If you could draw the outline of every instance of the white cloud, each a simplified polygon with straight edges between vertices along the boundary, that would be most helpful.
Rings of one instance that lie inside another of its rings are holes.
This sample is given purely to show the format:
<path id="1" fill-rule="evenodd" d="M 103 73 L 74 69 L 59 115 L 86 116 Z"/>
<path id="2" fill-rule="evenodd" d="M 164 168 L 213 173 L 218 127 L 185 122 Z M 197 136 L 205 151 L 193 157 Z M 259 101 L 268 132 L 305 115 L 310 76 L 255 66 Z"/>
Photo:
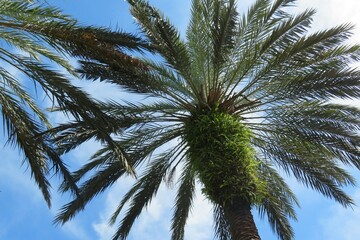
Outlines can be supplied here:
<path id="1" fill-rule="evenodd" d="M 344 209 L 341 205 L 337 204 L 331 206 L 328 211 L 328 212 L 325 216 L 325 218 L 321 219 L 322 231 L 324 235 L 324 239 L 331 240 L 355 240 L 359 239 L 360 233 L 360 207 L 354 207 L 354 209 Z M 360 203 L 360 190 L 356 190 L 352 195 L 355 202 Z"/>
<path id="2" fill-rule="evenodd" d="M 75 85 L 81 88 L 91 95 L 93 98 L 101 100 L 109 100 L 107 99 L 117 100 L 124 99 L 124 94 L 126 94 L 123 89 L 116 85 L 105 82 L 95 81 L 86 80 L 83 80 L 79 81 L 74 81 Z"/>
<path id="3" fill-rule="evenodd" d="M 78 240 L 86 240 L 95 239 L 90 237 L 88 232 L 83 228 L 82 224 L 76 221 L 77 220 L 72 220 L 62 226 L 61 225 L 61 230 L 65 232 L 71 236 L 76 238 Z M 106 239 L 109 240 L 109 239 L 110 238 Z"/>
<path id="4" fill-rule="evenodd" d="M 92 226 L 97 235 L 97 239 L 100 240 L 107 240 L 111 239 L 115 231 L 114 227 L 110 226 L 106 221 L 102 221 L 102 222 L 92 224 Z"/>
<path id="5" fill-rule="evenodd" d="M 23 158 L 22 154 L 19 154 L 19 151 L 7 145 L 1 151 L 0 183 L 5 187 L 7 191 L 17 192 L 15 193 L 18 194 L 19 198 L 26 197 L 27 201 L 34 203 L 42 201 L 42 197 L 40 191 L 36 186 L 33 179 L 30 181 L 30 169 L 28 169 L 27 163 L 21 164 Z"/>
<path id="6" fill-rule="evenodd" d="M 11 209 L 6 209 L 5 213 L 10 212 L 13 216 L 5 218 L 0 221 L 1 228 L 0 233 L 0 239 L 6 239 L 1 237 L 3 236 L 8 237 L 15 228 L 27 221 L 30 216 L 32 216 L 32 221 L 42 224 L 42 221 L 49 221 L 51 224 L 51 219 L 55 217 L 57 211 L 64 202 L 64 199 L 56 191 L 52 191 L 52 208 L 48 209 L 41 193 L 34 181 L 30 176 L 30 169 L 28 169 L 27 164 L 21 165 L 22 157 L 18 150 L 6 147 L 1 150 L 0 184 L 0 198 L 0 206 L 4 196 L 7 201 L 12 201 Z M 82 225 L 76 219 L 67 223 L 63 226 L 60 226 L 55 230 L 55 227 L 50 230 L 53 231 L 62 231 L 68 235 L 69 239 L 86 240 L 90 239 Z M 58 180 L 55 178 L 50 181 L 55 187 L 58 183 L 53 183 Z"/>
<path id="7" fill-rule="evenodd" d="M 169 231 L 170 216 L 173 200 L 173 196 L 172 191 L 165 186 L 162 185 L 159 189 L 156 197 L 152 200 L 150 205 L 145 209 L 135 223 L 130 233 L 130 239 L 163 239 L 154 237 L 156 235 L 165 239 L 169 238 L 167 235 Z M 118 182 L 114 188 L 107 194 L 104 211 L 100 213 L 98 221 L 92 224 L 93 228 L 96 232 L 99 240 L 108 240 L 115 232 L 116 227 L 118 226 L 118 222 L 111 226 L 108 225 L 108 221 L 120 202 L 125 193 L 134 182 L 134 180 L 129 178 L 124 178 Z M 122 219 L 123 213 L 119 215 L 118 221 Z M 127 208 L 125 208 L 125 212 Z"/>
<path id="8" fill-rule="evenodd" d="M 0 184 L 0 199 L 1 213 L 4 218 L 0 218 L 0 223 L 1 227 L 0 232 L 0 239 L 4 239 L 11 231 L 13 227 L 18 225 L 22 222 L 26 215 L 31 210 L 27 207 L 32 206 L 39 207 L 39 204 L 46 204 L 42 201 L 42 197 L 40 191 L 36 187 L 33 181 L 30 181 L 29 171 L 24 172 L 25 167 L 20 167 L 21 157 L 17 154 L 16 150 L 6 148 L 1 150 Z M 11 217 L 6 215 L 7 211 L 13 213 Z M 10 200 L 11 202 L 11 208 L 7 208 Z M 24 204 L 23 199 L 26 199 L 26 204 Z M 4 206 L 2 203 L 4 200 Z M 6 216 L 3 216 L 4 212 Z"/>
<path id="9" fill-rule="evenodd" d="M 173 212 L 173 206 L 176 192 L 174 189 L 170 189 L 163 184 L 159 189 L 157 196 L 153 199 L 151 203 L 142 213 L 135 223 L 129 235 L 129 239 L 135 239 L 150 240 L 154 239 L 161 240 L 170 238 L 170 231 L 171 219 Z M 186 225 L 185 233 L 186 239 L 206 240 L 212 238 L 212 228 L 213 224 L 212 211 L 212 206 L 204 197 L 200 191 L 199 186 L 197 186 L 196 197 L 194 201 L 193 208 Z M 118 182 L 114 188 L 107 194 L 105 203 L 103 204 L 104 209 L 100 214 L 98 220 L 92 224 L 93 228 L 97 234 L 99 240 L 109 240 L 114 233 L 118 223 L 114 224 L 114 226 L 109 226 L 108 221 L 110 217 L 115 210 L 126 190 L 134 182 L 133 179 L 125 178 Z M 120 215 L 118 219 L 119 221 L 123 215 Z"/>
<path id="10" fill-rule="evenodd" d="M 107 193 L 105 203 L 101 205 L 103 205 L 104 209 L 99 215 L 99 219 L 95 222 L 92 223 L 92 227 L 94 231 L 95 231 L 97 235 L 99 240 L 109 240 L 115 232 L 116 223 L 114 226 L 110 226 L 108 222 L 113 213 L 116 209 L 123 196 L 127 188 L 133 184 L 134 180 L 129 177 L 127 178 L 123 178 L 113 186 L 109 192 Z"/>
<path id="11" fill-rule="evenodd" d="M 308 8 L 314 8 L 317 12 L 314 18 L 312 30 L 321 30 L 330 28 L 341 24 L 350 23 L 355 25 L 355 29 L 353 31 L 353 36 L 349 40 L 349 42 L 354 44 L 359 43 L 360 35 L 360 19 L 358 13 L 359 8 L 360 10 L 360 1 L 356 0 L 327 0 L 326 2 L 317 0 L 318 1 L 308 0 L 302 0 L 297 2 L 298 7 L 297 10 L 302 10 Z"/>
<path id="12" fill-rule="evenodd" d="M 205 198 L 202 194 L 199 185 L 197 185 L 196 196 L 193 206 L 192 212 L 188 219 L 185 231 L 185 239 L 191 239 L 204 240 L 211 239 L 213 235 L 213 223 L 212 204 L 207 200 Z"/>

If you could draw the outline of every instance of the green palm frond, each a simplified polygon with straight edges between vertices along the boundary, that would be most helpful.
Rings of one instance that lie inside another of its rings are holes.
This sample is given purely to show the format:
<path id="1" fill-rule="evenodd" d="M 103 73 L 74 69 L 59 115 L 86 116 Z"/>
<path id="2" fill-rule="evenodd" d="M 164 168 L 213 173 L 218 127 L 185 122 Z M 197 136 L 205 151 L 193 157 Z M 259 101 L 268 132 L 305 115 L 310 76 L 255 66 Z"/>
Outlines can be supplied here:
<path id="1" fill-rule="evenodd" d="M 146 32 L 151 41 L 157 45 L 156 50 L 159 51 L 169 64 L 171 64 L 175 69 L 181 73 L 186 76 L 187 74 L 187 70 L 190 64 L 186 49 L 185 43 L 180 39 L 180 35 L 174 26 L 156 9 L 152 7 L 145 1 L 134 1 L 130 0 L 129 2 L 131 6 L 130 10 L 133 15 L 139 22 L 142 27 L 144 32 Z"/>
<path id="2" fill-rule="evenodd" d="M 108 163 L 103 167 L 97 171 L 97 175 L 88 180 L 82 184 L 79 188 L 79 193 L 81 197 L 79 197 L 67 204 L 62 208 L 57 216 L 54 221 L 56 223 L 64 223 L 69 220 L 73 218 L 75 214 L 84 209 L 85 205 L 92 199 L 97 195 L 113 184 L 122 176 L 126 174 L 126 170 L 123 168 L 119 168 L 121 165 L 117 159 L 111 158 Z"/>
<path id="3" fill-rule="evenodd" d="M 175 151 L 171 151 L 165 152 L 155 158 L 149 166 L 147 170 L 144 171 L 144 175 L 140 178 L 138 180 L 134 187 L 130 190 L 131 194 L 126 196 L 129 201 L 130 199 L 130 206 L 125 215 L 121 221 L 120 226 L 113 237 L 113 239 L 126 239 L 127 236 L 135 220 L 140 214 L 144 207 L 146 207 L 151 201 L 153 196 L 155 196 L 165 176 L 168 171 L 173 159 L 173 157 L 176 152 L 176 146 Z M 120 205 L 116 212 L 118 213 L 122 209 L 123 205 Z M 126 203 L 126 201 L 122 201 L 122 203 Z M 112 218 L 116 218 L 115 214 Z"/>
<path id="4" fill-rule="evenodd" d="M 269 142 L 264 153 L 283 169 L 287 172 L 293 174 L 295 178 L 306 186 L 314 189 L 326 196 L 334 199 L 345 206 L 351 206 L 353 203 L 349 196 L 340 188 L 342 187 L 355 182 L 352 177 L 338 166 L 325 154 L 313 150 L 319 150 L 308 144 L 294 140 L 289 142 L 289 138 L 278 139 L 270 138 L 272 143 Z M 299 147 L 302 143 L 304 147 Z"/>
<path id="5" fill-rule="evenodd" d="M 182 40 L 179 33 L 173 25 L 156 9 L 152 7 L 145 1 L 135 1 L 129 0 L 131 7 L 130 11 L 137 20 L 145 33 L 147 33 L 147 37 L 154 43 L 158 52 L 165 58 L 167 63 L 175 70 L 182 74 L 187 82 L 189 87 L 193 92 L 197 92 L 200 89 L 191 80 L 191 76 L 189 75 L 190 63 L 190 59 L 186 48 L 186 44 Z"/>
<path id="6" fill-rule="evenodd" d="M 19 97 L 25 104 L 31 108 L 31 109 L 47 127 L 50 127 L 50 124 L 47 119 L 45 115 L 37 105 L 31 97 L 24 89 L 19 81 L 9 72 L 5 69 L 4 68 L 0 68 L 0 75 L 2 79 L 1 83 L 3 84 L 0 84 L 4 86 L 8 86 L 7 88 L 8 90 L 12 89 L 14 93 L 15 96 L 19 96 Z"/>
<path id="7" fill-rule="evenodd" d="M 48 162 L 46 160 L 42 152 L 41 145 L 39 147 L 40 142 L 33 138 L 33 137 L 40 134 L 41 129 L 40 127 L 23 108 L 19 102 L 12 95 L 7 89 L 0 87 L 0 97 L 1 111 L 3 119 L 3 128 L 6 129 L 9 140 L 11 143 L 16 145 L 23 150 L 31 170 L 32 175 L 43 194 L 45 200 L 50 207 L 50 200 L 49 183 L 45 176 L 49 170 Z"/>
<path id="8" fill-rule="evenodd" d="M 37 95 L 37 88 L 41 88 L 57 108 L 74 117 L 79 121 L 86 121 L 87 126 L 95 132 L 98 140 L 105 142 L 112 147 L 112 151 L 118 153 L 118 158 L 123 156 L 122 151 L 112 140 L 109 136 L 112 130 L 108 129 L 110 118 L 101 112 L 99 106 L 85 93 L 80 89 L 72 85 L 68 77 L 54 68 L 59 67 L 74 76 L 79 75 L 69 63 L 69 56 L 82 59 L 84 64 L 99 63 L 125 66 L 135 69 L 144 67 L 140 61 L 124 52 L 134 51 L 153 50 L 148 42 L 143 40 L 132 34 L 112 31 L 103 28 L 85 27 L 78 25 L 76 21 L 59 10 L 39 1 L 5 0 L 0 0 L 0 40 L 3 44 L 0 48 L 0 60 L 3 64 L 0 70 L 0 81 L 2 89 L 0 106 L 9 141 L 17 146 L 24 154 L 33 176 L 43 193 L 46 202 L 50 205 L 49 183 L 47 177 L 52 172 L 59 173 L 63 178 L 69 190 L 78 195 L 78 189 L 72 176 L 65 165 L 59 157 L 59 153 L 53 139 L 55 131 L 48 131 L 52 127 L 42 109 L 38 104 L 37 97 L 27 92 L 28 82 L 33 81 Z M 124 157 L 123 164 L 130 173 L 132 169 Z M 93 116 L 105 124 L 99 125 L 92 121 Z M 14 73 L 8 69 L 15 69 Z M 78 138 L 78 144 L 82 142 Z"/>
<path id="9" fill-rule="evenodd" d="M 231 235 L 229 227 L 229 224 L 225 216 L 224 210 L 222 206 L 220 205 L 215 205 L 214 208 L 214 229 L 215 233 L 214 234 L 217 239 L 222 240 L 231 240 Z"/>
<path id="10" fill-rule="evenodd" d="M 234 45 L 234 34 L 236 30 L 237 15 L 235 1 L 207 1 L 193 1 L 191 20 L 187 30 L 188 46 L 192 65 L 196 65 L 197 67 L 191 69 L 198 70 L 193 72 L 191 77 L 197 82 L 199 86 L 204 85 L 207 93 L 212 88 L 217 87 L 217 80 L 220 76 L 222 65 L 230 60 L 228 56 Z"/>
<path id="11" fill-rule="evenodd" d="M 74 173 L 72 177 L 78 182 L 87 172 L 95 169 L 96 171 L 92 178 L 91 178 L 80 185 L 78 198 L 65 206 L 58 215 L 54 222 L 60 223 L 64 223 L 70 219 L 79 211 L 94 197 L 116 182 L 120 177 L 125 175 L 128 172 L 125 166 L 121 163 L 122 159 L 113 150 L 113 146 L 108 146 L 109 145 L 99 151 L 92 157 L 90 162 Z M 164 128 L 164 126 L 152 126 L 145 129 L 142 127 L 130 126 L 130 128 L 138 128 L 138 131 L 134 131 L 130 133 L 121 141 L 114 141 L 115 145 L 124 151 L 124 156 L 134 169 L 138 166 L 153 155 L 154 151 L 171 140 L 177 138 L 179 135 L 178 129 L 171 126 Z M 68 184 L 64 182 L 61 187 L 61 191 L 67 191 L 69 188 Z M 175 153 L 170 152 L 168 155 L 158 158 L 163 159 L 171 158 Z M 70 141 L 77 141 L 76 137 L 80 137 L 80 142 L 83 136 L 73 135 Z M 179 151 L 177 147 L 174 151 Z"/>
<path id="12" fill-rule="evenodd" d="M 257 206 L 261 217 L 267 216 L 270 224 L 274 232 L 277 232 L 279 237 L 283 240 L 288 239 L 293 239 L 294 235 L 293 230 L 290 224 L 290 220 L 296 220 L 296 216 L 294 208 L 294 205 L 300 206 L 297 199 L 283 179 L 274 169 L 265 162 L 260 167 L 261 177 L 266 179 L 268 190 L 267 195 L 264 199 L 262 204 Z"/>
<path id="13" fill-rule="evenodd" d="M 184 167 L 182 174 L 179 180 L 179 186 L 175 202 L 171 228 L 172 230 L 172 235 L 171 240 L 180 240 L 184 239 L 186 221 L 189 215 L 193 202 L 195 195 L 195 174 L 190 165 Z"/>

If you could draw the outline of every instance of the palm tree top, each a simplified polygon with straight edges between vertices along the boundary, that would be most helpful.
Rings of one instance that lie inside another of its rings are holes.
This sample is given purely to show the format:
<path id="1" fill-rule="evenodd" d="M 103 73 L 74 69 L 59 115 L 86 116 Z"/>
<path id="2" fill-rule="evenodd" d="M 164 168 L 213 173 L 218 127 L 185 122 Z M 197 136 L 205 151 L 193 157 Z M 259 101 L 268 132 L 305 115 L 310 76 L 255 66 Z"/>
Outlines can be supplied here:
<path id="1" fill-rule="evenodd" d="M 125 66 L 83 62 L 80 72 L 89 79 L 100 79 L 120 86 L 131 92 L 148 97 L 148 101 L 117 103 L 113 102 L 99 103 L 99 107 L 108 116 L 104 130 L 112 136 L 84 167 L 73 173 L 73 178 L 80 183 L 80 195 L 61 209 L 56 221 L 63 224 L 85 207 L 89 201 L 128 173 L 130 167 L 132 172 L 140 171 L 136 182 L 120 202 L 110 222 L 115 224 L 126 203 L 130 203 L 113 238 L 126 239 L 134 222 L 155 195 L 161 183 L 165 181 L 176 181 L 177 189 L 171 228 L 173 239 L 183 239 L 186 220 L 193 203 L 195 184 L 197 180 L 203 185 L 203 194 L 214 204 L 215 236 L 221 239 L 259 239 L 255 225 L 243 219 L 252 219 L 250 209 L 257 208 L 262 216 L 266 216 L 271 226 L 281 239 L 294 239 L 289 219 L 296 219 L 294 208 L 299 202 L 278 171 L 280 169 L 300 182 L 347 207 L 354 205 L 352 199 L 343 191 L 343 187 L 356 184 L 354 178 L 345 170 L 345 166 L 360 167 L 359 139 L 360 115 L 359 109 L 332 103 L 333 99 L 358 99 L 360 95 L 359 87 L 360 71 L 350 65 L 359 61 L 360 45 L 348 45 L 346 41 L 351 35 L 352 26 L 348 24 L 308 34 L 315 11 L 310 8 L 296 15 L 286 13 L 286 8 L 293 5 L 296 1 L 284 0 L 257 0 L 244 15 L 237 12 L 237 3 L 233 0 L 193 0 L 190 22 L 184 40 L 168 19 L 146 1 L 140 0 L 129 1 L 131 11 L 146 38 L 162 60 L 142 59 L 147 68 L 130 69 Z M 88 126 L 85 121 L 75 121 L 56 128 L 59 135 L 57 141 L 64 153 L 92 138 L 101 139 L 103 132 L 93 126 Z M 249 226 L 250 232 L 240 230 L 242 225 Z M 70 187 L 65 183 L 62 190 L 66 191 Z M 175 139 L 179 142 L 175 145 L 168 144 Z M 175 180 L 175 172 L 180 176 Z"/>
<path id="2" fill-rule="evenodd" d="M 84 92 L 71 84 L 70 77 L 55 69 L 60 67 L 70 75 L 77 77 L 74 67 L 69 64 L 69 56 L 78 58 L 88 62 L 106 59 L 112 62 L 112 66 L 119 64 L 136 65 L 137 60 L 124 53 L 130 50 L 138 50 L 149 49 L 149 45 L 134 35 L 116 32 L 101 28 L 80 26 L 76 21 L 59 10 L 37 1 L 9 0 L 0 0 L 0 60 L 3 64 L 0 68 L 0 108 L 3 121 L 3 127 L 8 137 L 8 142 L 18 147 L 25 157 L 25 162 L 29 164 L 33 178 L 41 190 L 48 205 L 50 206 L 50 184 L 48 177 L 51 172 L 59 173 L 71 186 L 75 194 L 78 190 L 67 167 L 62 161 L 56 151 L 56 147 L 51 141 L 52 136 L 41 133 L 51 128 L 51 124 L 37 101 L 37 97 L 27 91 L 28 83 L 34 83 L 36 89 L 42 89 L 52 102 L 57 104 L 61 107 L 66 106 L 76 119 L 90 119 L 86 116 L 102 116 L 101 112 L 91 98 Z M 10 71 L 11 66 L 17 70 L 16 74 Z"/>

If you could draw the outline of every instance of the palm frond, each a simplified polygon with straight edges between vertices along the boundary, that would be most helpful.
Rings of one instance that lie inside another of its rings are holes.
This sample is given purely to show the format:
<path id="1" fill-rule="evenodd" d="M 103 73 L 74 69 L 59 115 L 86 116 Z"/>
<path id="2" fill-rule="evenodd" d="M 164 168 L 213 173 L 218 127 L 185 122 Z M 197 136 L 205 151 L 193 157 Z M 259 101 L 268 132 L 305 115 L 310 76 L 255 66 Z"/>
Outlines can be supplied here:
<path id="1" fill-rule="evenodd" d="M 229 227 L 229 223 L 228 223 L 222 206 L 220 205 L 215 205 L 214 208 L 214 225 L 215 237 L 220 240 L 232 240 Z"/>
<path id="2" fill-rule="evenodd" d="M 260 205 L 256 205 L 262 218 L 266 215 L 272 228 L 274 232 L 276 232 L 279 238 L 283 240 L 288 240 L 293 239 L 294 233 L 289 220 L 296 220 L 296 215 L 294 209 L 294 205 L 299 206 L 298 201 L 293 193 L 280 175 L 270 166 L 266 162 L 262 162 L 260 166 L 261 177 L 266 181 L 267 187 L 267 195 L 264 199 Z"/>
<path id="3" fill-rule="evenodd" d="M 238 94 L 242 94 L 247 93 L 248 90 L 253 90 L 258 85 L 262 86 L 261 81 L 268 81 L 265 74 L 269 71 L 272 71 L 273 66 L 281 66 L 278 61 L 272 61 L 268 59 L 274 56 L 276 60 L 280 50 L 285 47 L 289 46 L 293 42 L 297 40 L 307 29 L 311 21 L 311 17 L 314 15 L 314 11 L 310 10 L 302 13 L 294 17 L 290 16 L 282 20 L 276 22 L 270 32 L 261 33 L 264 35 L 259 41 L 258 36 L 254 36 L 254 39 L 251 39 L 252 43 L 258 51 L 251 51 L 251 46 L 240 46 L 241 48 L 245 47 L 246 48 L 237 50 L 245 54 L 256 54 L 256 56 L 247 55 L 241 56 L 242 58 L 237 61 L 235 67 L 231 66 L 229 67 L 233 68 L 229 73 L 227 80 L 233 86 L 232 89 L 235 89 L 238 84 L 242 81 L 246 80 L 246 84 Z M 244 65 L 245 62 L 245 67 L 238 64 Z"/>
<path id="4" fill-rule="evenodd" d="M 187 52 L 186 45 L 182 40 L 179 33 L 173 25 L 156 9 L 150 6 L 146 1 L 140 0 L 137 1 L 129 0 L 131 7 L 130 11 L 137 20 L 143 31 L 147 33 L 148 38 L 156 45 L 156 49 L 165 59 L 170 66 L 180 73 L 181 73 L 184 78 L 193 92 L 198 92 L 198 89 L 191 80 L 188 69 L 190 69 L 190 60 Z"/>
<path id="5" fill-rule="evenodd" d="M 159 188 L 161 183 L 165 176 L 171 164 L 171 160 L 173 156 L 174 152 L 170 151 L 162 154 L 155 158 L 144 173 L 143 177 L 138 180 L 133 189 L 129 191 L 131 194 L 131 200 L 129 208 L 125 214 L 118 229 L 114 235 L 112 239 L 126 239 L 127 236 L 133 224 L 136 219 L 140 214 L 144 207 L 148 206 L 153 198 L 156 194 Z M 112 218 L 117 217 L 114 214 Z M 121 205 L 118 209 L 122 209 Z M 116 211 L 119 212 L 119 210 Z"/>
<path id="6" fill-rule="evenodd" d="M 128 55 L 125 51 L 153 51 L 149 43 L 132 34 L 108 30 L 104 28 L 84 27 L 77 24 L 76 20 L 64 14 L 59 10 L 37 1 L 1 0 L 0 9 L 0 39 L 5 43 L 9 43 L 9 47 L 0 47 L 0 57 L 1 61 L 16 69 L 25 78 L 34 82 L 35 87 L 40 86 L 47 96 L 65 112 L 75 117 L 77 121 L 88 124 L 87 133 L 106 143 L 108 146 L 112 146 L 112 151 L 117 154 L 119 159 L 123 159 L 123 164 L 129 172 L 133 171 L 120 150 L 110 137 L 109 123 L 112 119 L 103 114 L 91 97 L 78 88 L 73 86 L 67 77 L 45 62 L 51 61 L 64 69 L 70 74 L 78 76 L 73 67 L 69 64 L 68 55 L 82 59 L 87 63 L 100 63 L 112 66 L 125 65 L 135 68 L 145 69 L 144 64 L 137 59 Z M 61 160 L 54 144 L 53 133 L 59 129 L 49 131 L 50 125 L 45 115 L 30 94 L 26 92 L 21 82 L 4 67 L 0 69 L 1 84 L 5 85 L 1 106 L 4 123 L 8 130 L 9 141 L 15 143 L 24 153 L 36 182 L 42 190 L 46 200 L 50 205 L 49 183 L 46 179 L 51 170 L 63 176 L 67 190 L 73 191 L 77 196 L 78 190 L 74 180 L 68 170 L 66 165 Z M 80 144 L 90 137 L 83 134 L 81 139 L 79 135 L 73 143 Z M 64 127 L 80 130 L 80 125 Z M 94 131 L 90 134 L 89 129 Z"/>
<path id="7" fill-rule="evenodd" d="M 333 104 L 324 104 L 317 102 L 307 102 L 307 103 L 277 107 L 271 111 L 267 119 L 268 124 L 254 124 L 255 128 L 271 134 L 275 133 L 282 137 L 286 134 L 291 134 L 296 139 L 306 142 L 315 146 L 326 155 L 348 165 L 352 165 L 359 168 L 359 164 L 360 154 L 358 150 L 359 144 L 359 135 L 356 133 L 360 127 L 358 119 L 359 111 L 357 108 Z"/>
<path id="8" fill-rule="evenodd" d="M 49 207 L 50 207 L 50 184 L 46 178 L 47 173 L 49 170 L 48 162 L 42 152 L 41 147 L 35 137 L 41 132 L 41 127 L 32 118 L 20 104 L 12 95 L 8 90 L 0 86 L 0 97 L 1 111 L 3 118 L 3 126 L 6 130 L 9 137 L 9 141 L 13 144 L 17 146 L 23 151 L 31 170 L 32 176 L 42 192 L 43 196 Z"/>
<path id="9" fill-rule="evenodd" d="M 95 173 L 97 174 L 91 178 L 83 183 L 79 188 L 79 196 L 72 201 L 62 207 L 54 220 L 54 223 L 59 223 L 63 224 L 73 218 L 75 214 L 84 209 L 84 208 L 89 201 L 112 185 L 122 176 L 126 174 L 126 170 L 120 167 L 119 160 L 115 159 L 111 159 L 110 163 L 107 164 Z"/>
<path id="10" fill-rule="evenodd" d="M 267 142 L 268 146 L 266 147 L 262 147 L 264 155 L 268 157 L 288 173 L 293 175 L 298 181 L 311 188 L 321 193 L 325 196 L 333 199 L 340 203 L 346 207 L 353 205 L 353 201 L 340 187 L 354 184 L 354 179 L 347 172 L 343 170 L 323 152 L 319 152 L 319 149 L 309 144 L 304 144 L 303 142 L 299 142 L 295 139 L 290 140 L 287 138 L 283 137 L 280 139 L 271 138 L 270 142 Z"/>
<path id="11" fill-rule="evenodd" d="M 172 232 L 171 240 L 184 240 L 184 234 L 186 221 L 191 210 L 192 205 L 195 193 L 194 194 L 195 188 L 195 174 L 190 164 L 183 169 L 182 174 L 179 180 L 179 186 L 175 202 L 171 228 Z"/>

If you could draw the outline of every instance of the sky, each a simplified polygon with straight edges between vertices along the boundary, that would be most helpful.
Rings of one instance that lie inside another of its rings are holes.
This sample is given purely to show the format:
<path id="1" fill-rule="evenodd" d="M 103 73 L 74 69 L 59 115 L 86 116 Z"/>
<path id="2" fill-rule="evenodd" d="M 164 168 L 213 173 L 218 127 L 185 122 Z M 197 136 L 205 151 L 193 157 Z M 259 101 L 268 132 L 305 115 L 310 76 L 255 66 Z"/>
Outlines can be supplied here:
<path id="1" fill-rule="evenodd" d="M 51 178 L 54 185 L 53 194 L 53 207 L 48 209 L 32 179 L 26 165 L 21 165 L 22 159 L 18 151 L 4 144 L 6 140 L 2 135 L 0 142 L 0 240 L 20 240 L 24 239 L 37 240 L 108 240 L 112 235 L 115 229 L 107 225 L 108 219 L 128 187 L 135 181 L 131 178 L 123 179 L 117 183 L 109 190 L 93 200 L 84 211 L 79 214 L 71 221 L 62 226 L 53 225 L 52 221 L 58 209 L 71 198 L 65 195 L 62 196 L 56 192 L 57 176 Z M 290 185 L 301 202 L 301 209 L 297 209 L 298 221 L 293 223 L 295 234 L 297 240 L 357 240 L 360 235 L 360 187 L 346 189 L 358 205 L 351 209 L 347 209 L 315 192 L 297 184 L 295 180 L 287 179 Z M 66 13 L 78 19 L 82 24 L 109 27 L 131 32 L 137 31 L 133 18 L 129 15 L 127 2 L 121 0 L 48 0 L 49 3 L 60 8 Z M 162 185 L 156 197 L 146 211 L 139 217 L 130 234 L 129 240 L 162 240 L 169 239 L 169 229 L 175 190 Z M 318 11 L 313 24 L 313 29 L 317 30 L 331 27 L 348 21 L 358 25 L 350 42 L 360 42 L 360 16 L 357 12 L 360 8 L 360 0 L 299 0 L 294 12 L 311 7 Z M 212 239 L 212 221 L 211 206 L 200 193 L 199 188 L 192 213 L 188 221 L 186 229 L 186 240 L 205 240 Z M 190 7 L 190 0 L 152 0 L 151 2 L 165 13 L 176 26 L 184 33 L 189 19 Z M 82 81 L 75 83 L 83 87 L 95 97 L 119 99 L 124 98 L 125 93 L 117 88 L 112 88 L 102 83 Z M 97 143 L 88 142 L 65 157 L 66 162 L 74 168 L 84 163 L 97 147 Z M 254 211 L 255 219 L 262 239 L 267 240 L 277 239 L 267 224 L 266 219 L 261 220 Z M 239 4 L 239 12 L 243 11 L 254 1 L 242 0 Z M 62 115 L 50 115 L 53 122 L 60 122 L 65 119 Z M 360 183 L 360 173 L 353 171 L 356 177 Z M 360 107 L 360 101 L 349 103 Z"/>

